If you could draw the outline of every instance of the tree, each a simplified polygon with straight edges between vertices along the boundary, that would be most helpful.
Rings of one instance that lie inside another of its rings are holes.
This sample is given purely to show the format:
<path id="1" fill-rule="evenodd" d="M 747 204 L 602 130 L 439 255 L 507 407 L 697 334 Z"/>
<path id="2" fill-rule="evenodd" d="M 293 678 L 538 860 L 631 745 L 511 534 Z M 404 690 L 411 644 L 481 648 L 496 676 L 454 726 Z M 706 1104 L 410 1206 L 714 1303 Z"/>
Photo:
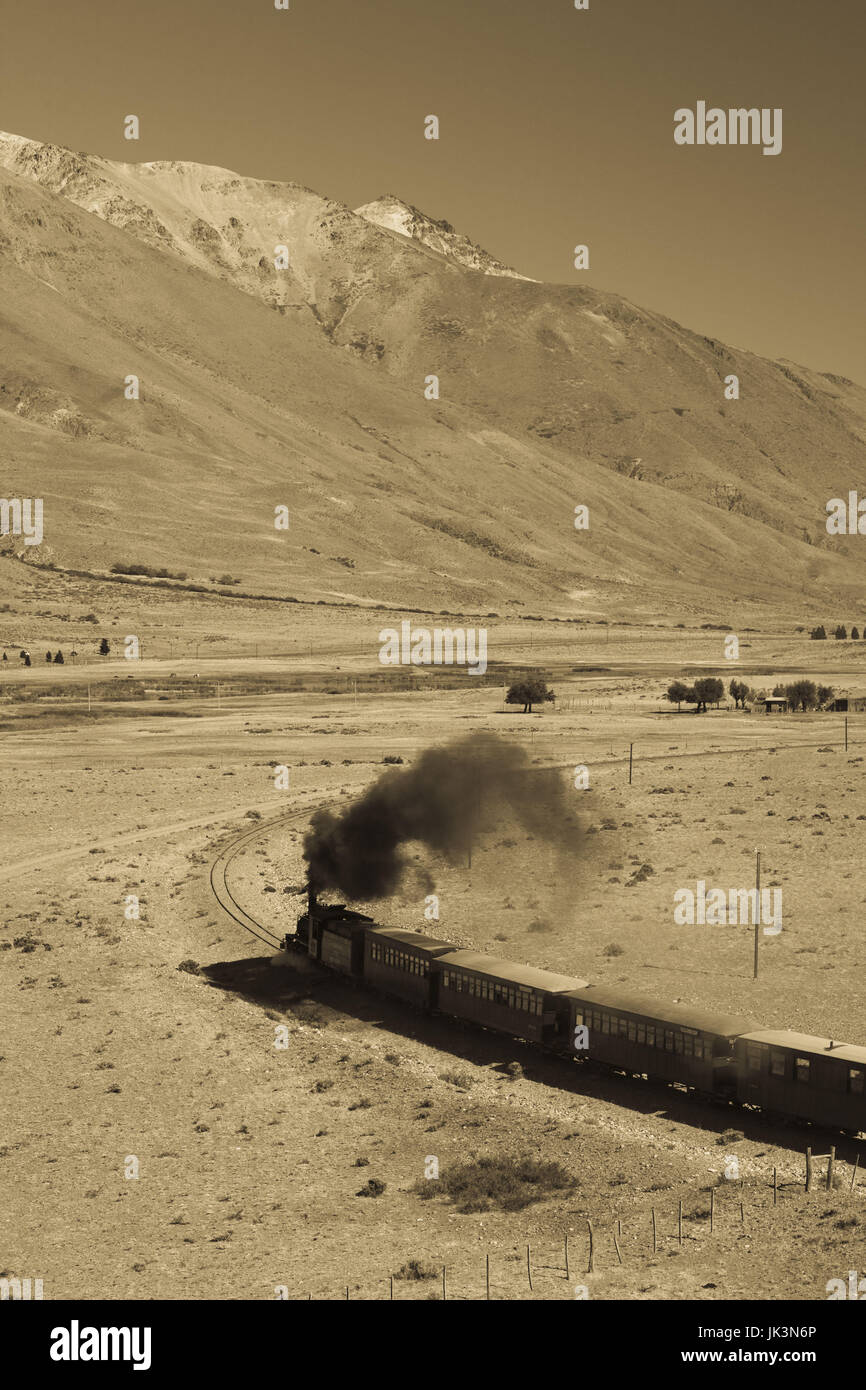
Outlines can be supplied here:
<path id="1" fill-rule="evenodd" d="M 834 637 L 838 640 L 843 640 L 847 639 L 847 631 L 844 625 L 840 624 L 835 628 Z"/>
<path id="2" fill-rule="evenodd" d="M 819 707 L 826 707 L 832 701 L 834 694 L 834 688 L 829 686 L 821 685 L 817 687 L 817 698 Z"/>
<path id="3" fill-rule="evenodd" d="M 724 693 L 723 681 L 714 677 L 701 677 L 695 682 L 693 690 L 690 694 L 690 699 L 694 699 L 696 703 L 696 713 L 705 712 L 709 703 L 718 704 Z"/>
<path id="4" fill-rule="evenodd" d="M 29 653 L 24 653 L 24 663 L 25 667 L 31 667 L 31 659 Z"/>
<path id="5" fill-rule="evenodd" d="M 856 626 L 852 626 L 851 633 L 851 640 L 859 640 L 860 634 Z"/>
<path id="6" fill-rule="evenodd" d="M 674 681 L 668 689 L 666 693 L 666 697 L 670 703 L 676 703 L 679 710 L 683 701 L 688 701 L 689 695 L 689 689 L 682 681 Z"/>
<path id="7" fill-rule="evenodd" d="M 109 641 L 105 636 L 101 640 L 99 650 L 99 654 L 106 657 L 110 652 L 110 645 Z"/>
<path id="8" fill-rule="evenodd" d="M 4 662 L 8 660 L 7 654 L 5 650 L 4 650 L 2 655 L 2 659 Z"/>
<path id="9" fill-rule="evenodd" d="M 555 693 L 548 689 L 545 681 L 540 677 L 535 676 L 526 678 L 513 684 L 509 689 L 506 696 L 506 704 L 522 704 L 524 713 L 532 711 L 532 704 L 555 700 Z"/>
<path id="10" fill-rule="evenodd" d="M 54 658 L 54 664 L 64 664 L 64 659 L 62 651 L 58 650 Z"/>
<path id="11" fill-rule="evenodd" d="M 745 709 L 747 698 L 753 693 L 745 683 L 734 678 L 730 683 L 729 688 L 729 692 L 735 701 L 735 709 L 741 705 Z"/>
<path id="12" fill-rule="evenodd" d="M 50 651 L 46 651 L 45 656 L 46 663 L 51 663 L 53 659 L 52 653 Z"/>
<path id="13" fill-rule="evenodd" d="M 786 687 L 784 692 L 790 707 L 794 712 L 800 707 L 804 712 L 808 709 L 815 708 L 818 704 L 818 692 L 814 683 L 805 679 L 799 679 Z"/>
<path id="14" fill-rule="evenodd" d="M 827 634 L 822 624 L 811 630 L 810 636 L 811 640 L 826 640 Z"/>

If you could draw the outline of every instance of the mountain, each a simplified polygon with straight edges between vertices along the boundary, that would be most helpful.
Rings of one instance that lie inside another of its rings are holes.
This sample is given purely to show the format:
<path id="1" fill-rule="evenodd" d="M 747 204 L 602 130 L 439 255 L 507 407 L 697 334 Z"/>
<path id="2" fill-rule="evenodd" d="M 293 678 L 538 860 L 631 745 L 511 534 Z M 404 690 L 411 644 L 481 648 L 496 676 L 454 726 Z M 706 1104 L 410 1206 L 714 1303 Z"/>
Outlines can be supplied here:
<path id="1" fill-rule="evenodd" d="M 385 195 L 356 209 L 355 213 L 375 225 L 420 243 L 447 260 L 472 270 L 480 271 L 485 274 L 525 280 L 529 278 L 504 265 L 467 238 L 458 233 L 447 221 L 431 219 L 417 209 L 392 195 Z"/>
<path id="2" fill-rule="evenodd" d="M 0 136 L 0 423 L 4 438 L 4 496 L 44 496 L 46 543 L 30 548 L 8 536 L 0 545 L 34 563 L 105 570 L 114 561 L 161 565 L 200 578 L 228 570 L 255 591 L 466 608 L 575 614 L 740 613 L 766 604 L 793 614 L 852 604 L 863 591 L 862 537 L 827 537 L 825 503 L 855 486 L 866 428 L 866 392 L 852 382 L 733 349 L 587 285 L 548 285 L 519 277 L 448 227 L 389 197 L 355 212 L 300 185 L 253 180 L 210 166 L 171 162 L 123 164 L 14 136 Z M 291 530 L 280 536 L 272 521 L 277 504 L 291 508 Z M 141 400 L 125 400 L 124 381 L 132 373 L 141 379 Z M 724 377 L 739 376 L 740 400 L 724 400 Z M 578 503 L 590 507 L 589 530 L 573 528 Z M 439 399 L 424 396 L 429 377 L 439 377 Z"/>

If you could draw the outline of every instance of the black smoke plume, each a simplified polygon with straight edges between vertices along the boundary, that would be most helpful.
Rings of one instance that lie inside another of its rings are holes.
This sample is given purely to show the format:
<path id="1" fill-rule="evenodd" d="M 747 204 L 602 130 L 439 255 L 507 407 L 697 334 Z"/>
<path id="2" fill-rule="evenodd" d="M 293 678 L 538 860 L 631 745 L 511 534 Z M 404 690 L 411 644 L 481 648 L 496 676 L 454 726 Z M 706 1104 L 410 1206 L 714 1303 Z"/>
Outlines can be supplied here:
<path id="1" fill-rule="evenodd" d="M 427 748 L 409 768 L 388 770 L 355 802 L 338 816 L 326 809 L 315 813 L 303 846 L 311 885 L 317 893 L 333 889 L 351 901 L 367 902 L 395 893 L 411 864 L 402 851 L 408 843 L 419 842 L 453 862 L 465 855 L 482 827 L 491 828 L 491 821 L 516 820 L 532 833 L 565 853 L 579 854 L 583 838 L 559 771 L 534 769 L 520 747 L 493 735 L 472 735 L 441 747 Z"/>

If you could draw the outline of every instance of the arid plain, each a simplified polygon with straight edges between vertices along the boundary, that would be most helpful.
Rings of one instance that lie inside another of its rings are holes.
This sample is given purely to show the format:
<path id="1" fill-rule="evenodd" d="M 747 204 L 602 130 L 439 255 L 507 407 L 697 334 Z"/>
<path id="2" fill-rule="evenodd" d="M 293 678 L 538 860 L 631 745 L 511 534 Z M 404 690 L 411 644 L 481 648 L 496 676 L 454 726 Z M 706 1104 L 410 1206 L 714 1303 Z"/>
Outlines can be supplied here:
<path id="1" fill-rule="evenodd" d="M 803 674 L 843 689 L 862 686 L 866 642 L 812 642 L 787 621 L 740 634 L 740 662 L 724 661 L 723 632 L 658 620 L 643 627 L 490 619 L 488 682 L 444 682 L 378 665 L 378 631 L 403 615 L 319 605 L 258 603 L 37 573 L 7 559 L 0 722 L 2 776 L 2 1063 L 9 1111 L 0 1156 L 4 1273 L 43 1277 L 46 1297 L 229 1298 L 390 1298 L 443 1297 L 468 1298 L 485 1298 L 488 1255 L 492 1298 L 572 1298 L 579 1284 L 599 1298 L 825 1298 L 826 1281 L 862 1264 L 864 1186 L 849 1187 L 860 1145 L 558 1061 L 494 1036 L 427 1017 L 325 975 L 271 967 L 269 951 L 221 911 L 208 877 L 216 855 L 243 831 L 262 830 L 230 864 L 230 888 L 247 911 L 280 936 L 303 908 L 302 839 L 307 812 L 348 803 L 398 756 L 408 766 L 424 747 L 485 730 L 517 741 L 537 770 L 556 769 L 570 789 L 575 765 L 589 768 L 589 790 L 571 790 L 586 849 L 565 865 L 490 807 L 470 865 L 444 863 L 411 846 L 410 859 L 432 872 L 441 906 L 435 935 L 524 962 L 778 1025 L 866 1044 L 862 1014 L 866 715 L 841 715 L 764 716 L 725 709 L 677 713 L 661 696 L 673 677 L 707 671 L 763 688 Z M 442 1168 L 485 1154 L 560 1163 L 573 1184 L 518 1211 L 463 1211 L 446 1197 L 419 1193 L 431 1154 Z M 750 928 L 675 925 L 672 895 L 683 886 L 751 886 L 758 847 L 766 883 L 784 889 L 783 931 L 760 942 L 760 978 L 753 980 Z M 546 672 L 558 700 L 528 716 L 502 702 L 507 672 L 531 666 Z M 428 929 L 420 880 L 410 871 L 399 896 L 360 907 L 384 923 Z M 805 1146 L 823 1152 L 838 1146 L 837 1187 L 803 1193 Z M 125 634 L 142 638 L 140 662 L 119 660 Z M 48 667 L 41 650 L 60 646 L 76 660 Z M 24 634 L 35 664 L 24 670 L 17 655 Z M 124 916 L 129 894 L 140 897 L 140 919 Z M 385 1188 L 375 1199 L 359 1195 L 372 1177 Z M 588 1220 L 595 1235 L 594 1272 L 588 1273 Z M 288 789 L 274 788 L 276 766 L 289 768 Z M 274 1046 L 284 1023 L 289 1047 Z"/>

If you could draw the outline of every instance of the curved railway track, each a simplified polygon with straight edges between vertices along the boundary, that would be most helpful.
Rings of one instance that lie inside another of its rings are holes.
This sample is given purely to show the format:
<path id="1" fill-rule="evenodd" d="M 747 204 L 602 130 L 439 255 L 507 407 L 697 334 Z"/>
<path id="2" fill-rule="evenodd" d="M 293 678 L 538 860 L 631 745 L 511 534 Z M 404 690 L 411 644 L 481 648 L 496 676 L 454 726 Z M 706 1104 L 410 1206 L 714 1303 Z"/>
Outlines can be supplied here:
<path id="1" fill-rule="evenodd" d="M 312 808 L 282 815 L 270 821 L 258 824 L 230 842 L 212 862 L 209 877 L 212 891 L 223 910 L 242 927 L 274 950 L 280 950 L 282 940 L 264 924 L 247 912 L 237 900 L 229 887 L 227 873 L 230 864 L 239 853 L 255 840 L 279 827 L 306 823 L 316 808 Z"/>

